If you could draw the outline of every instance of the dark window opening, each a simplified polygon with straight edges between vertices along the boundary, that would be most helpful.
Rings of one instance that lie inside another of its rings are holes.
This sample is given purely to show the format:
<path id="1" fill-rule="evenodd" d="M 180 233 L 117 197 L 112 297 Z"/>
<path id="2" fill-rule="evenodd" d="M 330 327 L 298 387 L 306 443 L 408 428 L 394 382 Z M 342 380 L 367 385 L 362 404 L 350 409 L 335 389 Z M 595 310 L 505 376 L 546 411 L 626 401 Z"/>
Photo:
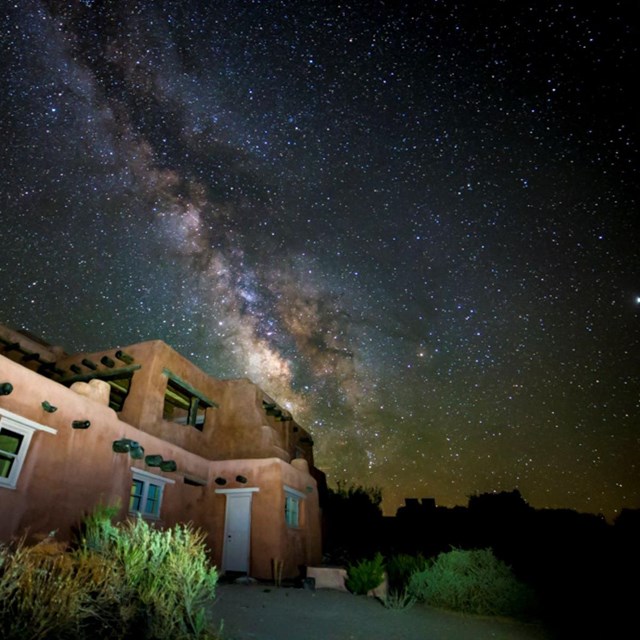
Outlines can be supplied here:
<path id="1" fill-rule="evenodd" d="M 175 423 L 193 426 L 200 431 L 203 431 L 206 415 L 206 410 L 216 404 L 205 399 L 190 389 L 184 384 L 170 377 L 167 382 L 167 386 L 165 392 L 163 414 L 164 419 Z"/>

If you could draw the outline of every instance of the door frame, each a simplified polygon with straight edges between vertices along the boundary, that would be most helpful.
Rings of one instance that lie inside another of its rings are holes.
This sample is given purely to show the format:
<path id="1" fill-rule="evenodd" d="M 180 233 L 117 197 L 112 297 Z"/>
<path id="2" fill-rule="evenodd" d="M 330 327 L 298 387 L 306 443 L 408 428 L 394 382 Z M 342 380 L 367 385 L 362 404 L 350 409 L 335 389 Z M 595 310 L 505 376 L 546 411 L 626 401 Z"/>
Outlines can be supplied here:
<path id="1" fill-rule="evenodd" d="M 251 530 L 252 524 L 252 498 L 253 494 L 259 491 L 259 487 L 250 487 L 246 488 L 226 489 L 216 489 L 215 494 L 222 494 L 226 496 L 225 507 L 225 513 L 222 556 L 222 572 L 226 571 L 227 558 L 228 550 L 227 543 L 229 516 L 230 505 L 233 501 L 228 498 L 238 496 L 245 495 L 249 496 L 249 512 L 246 551 L 246 559 L 247 575 L 249 575 L 250 569 Z"/>

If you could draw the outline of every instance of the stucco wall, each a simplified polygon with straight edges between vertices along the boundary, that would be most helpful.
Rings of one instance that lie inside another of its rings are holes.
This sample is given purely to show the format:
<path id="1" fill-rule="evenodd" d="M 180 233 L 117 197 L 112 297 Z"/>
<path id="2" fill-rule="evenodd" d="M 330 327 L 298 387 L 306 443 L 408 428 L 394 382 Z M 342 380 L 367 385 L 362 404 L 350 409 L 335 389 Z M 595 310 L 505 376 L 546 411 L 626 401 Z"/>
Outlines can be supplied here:
<path id="1" fill-rule="evenodd" d="M 224 521 L 227 496 L 216 490 L 259 488 L 252 496 L 250 575 L 264 579 L 273 579 L 272 563 L 274 559 L 285 560 L 283 577 L 295 577 L 299 575 L 301 566 L 315 564 L 321 562 L 321 532 L 317 485 L 314 479 L 304 470 L 299 470 L 278 458 L 266 459 L 246 459 L 211 462 L 208 487 L 202 490 L 202 502 L 209 506 L 203 519 L 194 511 L 191 515 L 192 519 L 198 518 L 213 533 L 210 542 L 215 563 L 219 567 L 223 567 Z M 284 485 L 304 493 L 304 519 L 299 529 L 287 529 L 284 516 Z M 226 480 L 225 484 L 216 484 L 216 480 Z M 242 477 L 247 482 L 239 482 L 236 477 Z"/>
<path id="2" fill-rule="evenodd" d="M 312 442 L 308 433 L 293 420 L 284 421 L 267 414 L 262 402 L 267 397 L 259 387 L 247 379 L 219 380 L 207 374 L 162 341 L 154 340 L 127 346 L 122 349 L 140 368 L 134 372 L 128 396 L 119 415 L 122 420 L 158 437 L 209 459 L 215 460 L 277 457 L 287 462 L 301 454 L 313 465 Z M 218 405 L 207 410 L 203 431 L 168 421 L 162 418 L 167 376 L 162 374 L 165 368 Z M 109 371 L 100 362 L 104 355 L 114 360 L 115 348 L 99 352 L 73 354 L 58 361 L 57 366 L 72 376 L 69 367 L 75 365 L 87 373 L 92 373 L 81 363 L 85 358 L 96 363 L 99 371 Z"/>
<path id="3" fill-rule="evenodd" d="M 298 576 L 298 566 L 306 564 L 317 564 L 320 560 L 320 523 L 316 483 L 300 461 L 297 469 L 278 458 L 211 461 L 119 420 L 113 410 L 0 356 L 0 382 L 11 382 L 14 392 L 0 398 L 0 407 L 58 431 L 54 434 L 35 432 L 15 489 L 0 487 L 0 540 L 6 540 L 26 532 L 34 536 L 56 530 L 59 538 L 68 539 L 83 515 L 99 504 L 121 503 L 120 518 L 127 517 L 133 466 L 176 481 L 165 486 L 160 524 L 170 526 L 178 522 L 190 522 L 206 531 L 214 562 L 220 567 L 222 561 L 226 497 L 216 493 L 215 478 L 226 478 L 225 488 L 258 487 L 252 506 L 251 574 L 261 578 L 272 578 L 271 564 L 273 557 L 286 560 L 284 577 Z M 113 453 L 112 442 L 122 438 L 136 439 L 144 448 L 146 454 L 157 454 L 177 462 L 178 472 L 164 473 L 157 468 L 146 467 L 143 460 L 132 460 L 128 454 Z M 306 494 L 303 526 L 297 530 L 287 529 L 284 520 L 284 484 Z M 71 427 L 73 420 L 90 420 L 91 426 L 87 429 L 78 430 Z M 53 413 L 46 412 L 40 404 L 45 400 L 58 409 Z M 207 486 L 193 486 L 184 482 L 184 476 Z M 237 475 L 246 478 L 246 484 L 236 480 Z M 188 427 L 171 425 L 180 430 Z"/>
<path id="4" fill-rule="evenodd" d="M 208 410 L 206 416 L 206 423 L 203 432 L 186 425 L 179 425 L 163 419 L 164 395 L 168 377 L 162 373 L 166 368 L 173 374 L 186 381 L 208 398 L 217 402 L 225 383 L 207 375 L 180 354 L 161 341 L 155 340 L 128 346 L 122 349 L 140 368 L 134 372 L 128 396 L 120 413 L 122 420 L 158 437 L 178 445 L 183 448 L 196 453 L 205 453 L 210 447 L 208 440 L 209 434 L 216 429 L 219 416 L 216 408 Z M 114 348 L 103 352 L 75 354 L 57 363 L 59 367 L 67 369 L 74 364 L 80 366 L 83 359 L 87 358 L 98 364 L 103 356 L 114 357 Z M 99 365 L 98 370 L 109 370 Z"/>
<path id="5" fill-rule="evenodd" d="M 0 345 L 2 345 L 4 354 L 8 359 L 18 362 L 24 366 L 35 371 L 43 364 L 48 363 L 52 364 L 65 355 L 62 347 L 44 344 L 35 339 L 29 337 L 21 332 L 15 331 L 8 327 L 0 324 Z M 21 350 L 5 349 L 7 345 L 19 344 Z M 24 360 L 24 354 L 37 354 L 38 358 Z"/>
<path id="6" fill-rule="evenodd" d="M 82 515 L 98 504 L 121 502 L 121 517 L 126 516 L 131 479 L 130 467 L 137 467 L 177 481 L 175 485 L 167 485 L 164 506 L 181 501 L 186 488 L 179 475 L 145 467 L 144 460 L 132 460 L 127 454 L 113 453 L 112 446 L 114 439 L 127 438 L 140 442 L 147 454 L 160 454 L 165 459 L 175 459 L 179 469 L 206 478 L 208 474 L 207 461 L 139 430 L 119 420 L 114 411 L 57 383 L 42 377 L 0 356 L 0 380 L 11 382 L 15 390 L 9 395 L 0 397 L 0 407 L 57 430 L 57 435 L 35 431 L 15 489 L 0 488 L 0 538 L 6 539 L 17 532 L 27 530 L 35 535 L 57 529 L 60 537 L 68 539 L 72 526 L 78 522 Z M 72 429 L 73 420 L 90 420 L 91 426 L 87 429 Z M 53 413 L 48 413 L 40 405 L 45 400 L 58 409 Z"/>

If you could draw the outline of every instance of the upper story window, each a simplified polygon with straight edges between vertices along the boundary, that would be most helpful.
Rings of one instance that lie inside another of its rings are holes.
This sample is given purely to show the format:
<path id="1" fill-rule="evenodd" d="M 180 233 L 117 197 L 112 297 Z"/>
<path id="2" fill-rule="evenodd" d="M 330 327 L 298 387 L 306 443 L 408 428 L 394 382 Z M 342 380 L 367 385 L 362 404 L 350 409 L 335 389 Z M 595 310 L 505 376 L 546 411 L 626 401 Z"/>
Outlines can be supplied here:
<path id="1" fill-rule="evenodd" d="M 163 419 L 180 424 L 190 425 L 202 432 L 204 426 L 207 409 L 218 406 L 215 402 L 207 398 L 186 382 L 165 369 L 163 373 L 168 377 L 164 398 Z"/>
<path id="2" fill-rule="evenodd" d="M 165 484 L 175 484 L 174 480 L 153 474 L 137 468 L 132 468 L 133 478 L 130 492 L 129 505 L 129 513 L 142 515 L 144 517 L 150 519 L 159 519 L 160 513 Z"/>
<path id="3" fill-rule="evenodd" d="M 34 422 L 4 409 L 0 409 L 0 487 L 14 489 L 17 485 L 21 469 L 25 460 L 34 431 L 45 431 L 52 434 L 57 434 L 56 430 Z"/>
<path id="4" fill-rule="evenodd" d="M 287 526 L 291 528 L 300 528 L 302 525 L 302 509 L 304 497 L 304 494 L 290 487 L 286 486 L 284 487 L 285 497 L 285 521 Z"/>

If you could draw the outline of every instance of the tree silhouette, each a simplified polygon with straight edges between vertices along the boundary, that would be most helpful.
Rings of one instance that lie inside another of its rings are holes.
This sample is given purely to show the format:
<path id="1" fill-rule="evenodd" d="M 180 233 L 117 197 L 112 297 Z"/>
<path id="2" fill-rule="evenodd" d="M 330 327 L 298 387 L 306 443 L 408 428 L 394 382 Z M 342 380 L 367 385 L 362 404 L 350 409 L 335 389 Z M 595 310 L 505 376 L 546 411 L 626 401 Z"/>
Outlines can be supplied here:
<path id="1" fill-rule="evenodd" d="M 383 528 L 383 517 L 380 505 L 382 501 L 382 491 L 376 487 L 352 486 L 345 488 L 339 482 L 336 489 L 328 488 L 323 507 L 324 532 L 323 536 L 325 561 L 329 563 L 344 564 L 365 557 L 371 557 L 380 547 Z"/>

